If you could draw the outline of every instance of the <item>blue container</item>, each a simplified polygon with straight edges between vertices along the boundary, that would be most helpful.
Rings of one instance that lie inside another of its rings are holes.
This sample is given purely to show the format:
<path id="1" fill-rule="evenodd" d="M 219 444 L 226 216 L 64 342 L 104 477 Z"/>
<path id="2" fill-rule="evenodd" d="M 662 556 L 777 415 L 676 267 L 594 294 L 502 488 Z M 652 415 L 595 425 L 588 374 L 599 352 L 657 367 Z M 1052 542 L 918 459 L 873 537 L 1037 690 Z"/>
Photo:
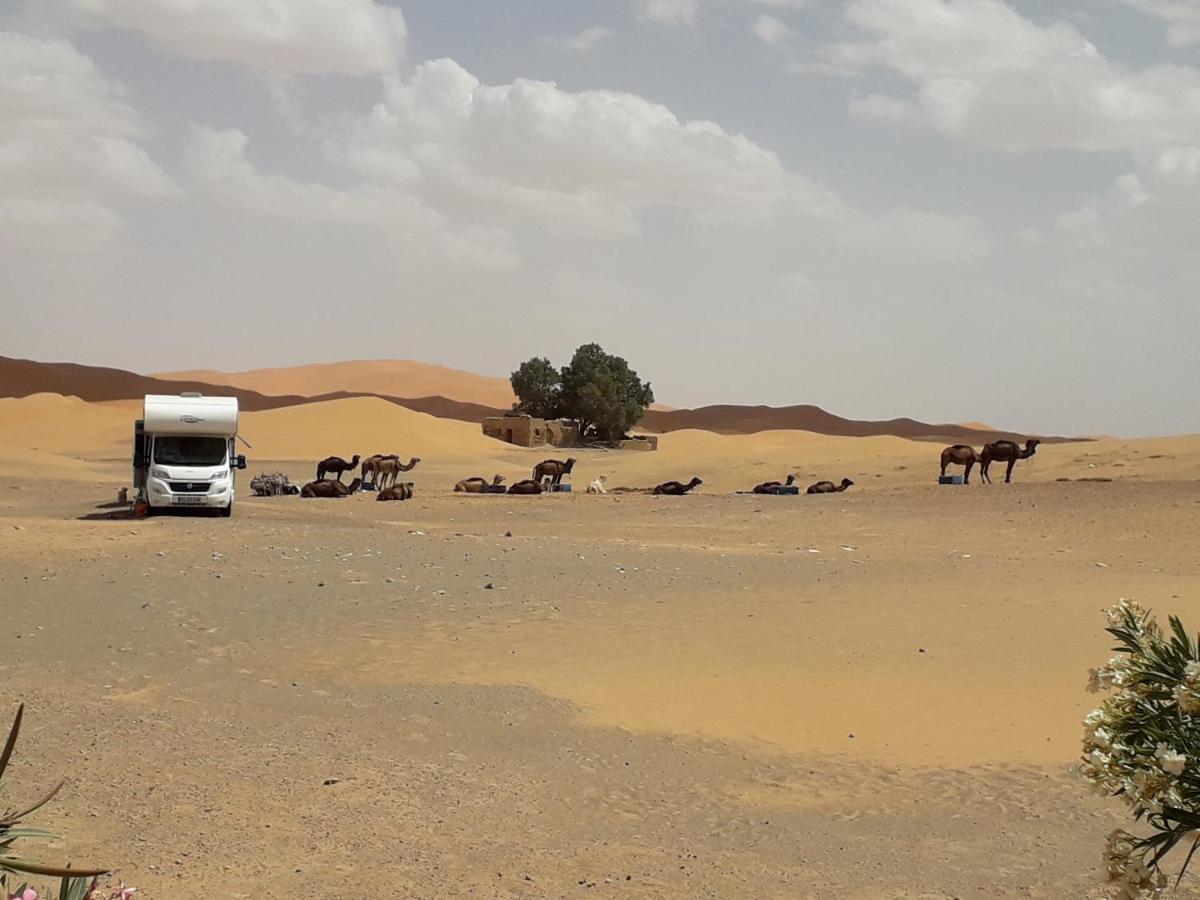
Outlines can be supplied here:
<path id="1" fill-rule="evenodd" d="M 963 485 L 963 476 L 958 475 L 939 476 L 939 485 Z"/>
<path id="2" fill-rule="evenodd" d="M 555 487 L 553 491 L 558 492 L 570 493 L 572 490 L 571 484 L 561 483 Z"/>

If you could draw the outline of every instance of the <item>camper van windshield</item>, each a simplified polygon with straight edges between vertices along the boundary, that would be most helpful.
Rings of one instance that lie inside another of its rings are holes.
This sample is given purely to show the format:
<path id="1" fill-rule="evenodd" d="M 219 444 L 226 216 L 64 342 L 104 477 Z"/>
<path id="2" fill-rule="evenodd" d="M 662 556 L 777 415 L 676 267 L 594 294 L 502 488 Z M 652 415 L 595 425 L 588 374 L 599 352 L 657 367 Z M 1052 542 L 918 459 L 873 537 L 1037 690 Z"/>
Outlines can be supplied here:
<path id="1" fill-rule="evenodd" d="M 226 462 L 227 442 L 225 438 L 196 436 L 159 436 L 154 438 L 154 463 L 166 465 L 197 466 L 211 466 L 222 465 Z"/>

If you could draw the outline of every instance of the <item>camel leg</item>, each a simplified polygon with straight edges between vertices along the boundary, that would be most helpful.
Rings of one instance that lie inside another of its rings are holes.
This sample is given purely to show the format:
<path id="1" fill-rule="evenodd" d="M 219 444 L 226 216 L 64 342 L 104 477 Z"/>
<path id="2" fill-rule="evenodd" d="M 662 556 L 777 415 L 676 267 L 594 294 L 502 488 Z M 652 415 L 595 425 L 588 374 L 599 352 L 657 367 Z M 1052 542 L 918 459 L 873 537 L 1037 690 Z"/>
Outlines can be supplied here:
<path id="1" fill-rule="evenodd" d="M 941 463 L 940 476 L 944 478 L 946 474 L 947 464 L 946 462 Z"/>
<path id="2" fill-rule="evenodd" d="M 969 478 L 975 461 L 969 461 L 965 465 L 964 484 L 969 484 Z"/>
<path id="3" fill-rule="evenodd" d="M 1011 483 L 1011 475 L 1015 465 L 1016 459 L 1010 459 L 1007 464 L 1006 474 L 1005 479 L 1005 483 Z"/>
<path id="4" fill-rule="evenodd" d="M 991 483 L 989 472 L 990 460 L 986 459 L 980 461 L 980 483 Z"/>

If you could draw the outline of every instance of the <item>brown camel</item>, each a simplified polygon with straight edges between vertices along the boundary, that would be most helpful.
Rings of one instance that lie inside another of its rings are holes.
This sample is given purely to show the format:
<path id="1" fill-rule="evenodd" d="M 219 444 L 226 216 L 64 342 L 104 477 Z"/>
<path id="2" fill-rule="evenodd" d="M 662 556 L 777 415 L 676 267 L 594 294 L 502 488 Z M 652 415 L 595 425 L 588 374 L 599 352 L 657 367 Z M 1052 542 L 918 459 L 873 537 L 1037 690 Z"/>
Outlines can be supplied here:
<path id="1" fill-rule="evenodd" d="M 361 479 L 355 478 L 348 486 L 339 481 L 319 479 L 304 485 L 300 492 L 301 497 L 308 498 L 343 498 L 357 492 L 361 485 Z"/>
<path id="2" fill-rule="evenodd" d="M 965 469 L 963 482 L 968 485 L 970 473 L 980 457 L 972 447 L 965 445 L 957 444 L 944 448 L 941 453 L 940 462 L 941 467 L 940 474 L 945 478 L 947 466 L 951 464 L 962 465 Z"/>
<path id="3" fill-rule="evenodd" d="M 564 475 L 570 474 L 576 461 L 574 458 L 569 458 L 564 461 L 558 460 L 546 460 L 539 464 L 533 469 L 532 480 L 542 482 L 546 477 L 550 479 L 550 489 L 555 488 L 560 484 Z"/>
<path id="4" fill-rule="evenodd" d="M 771 481 L 762 483 L 753 487 L 753 493 L 758 494 L 778 494 L 778 488 L 785 486 L 792 486 L 796 479 L 796 475 L 789 474 L 785 482 Z"/>
<path id="5" fill-rule="evenodd" d="M 343 472 L 352 470 L 358 466 L 360 458 L 356 453 L 349 463 L 341 457 L 333 456 L 327 458 L 318 463 L 316 473 L 317 480 L 323 480 L 326 474 L 335 474 L 340 483 Z"/>
<path id="6" fill-rule="evenodd" d="M 702 480 L 697 477 L 693 477 L 686 485 L 677 481 L 670 481 L 657 485 L 653 490 L 653 494 L 657 495 L 680 496 L 687 494 L 694 488 L 703 484 Z"/>
<path id="7" fill-rule="evenodd" d="M 519 495 L 535 495 L 543 493 L 543 489 L 541 483 L 535 480 L 529 479 L 525 479 L 514 483 L 509 487 L 507 493 Z"/>
<path id="8" fill-rule="evenodd" d="M 453 489 L 457 492 L 480 493 L 503 492 L 504 475 L 495 474 L 490 484 L 482 477 L 477 476 L 464 479 L 458 482 Z"/>
<path id="9" fill-rule="evenodd" d="M 843 492 L 855 483 L 847 478 L 843 478 L 840 484 L 835 485 L 832 481 L 820 481 L 808 487 L 806 493 L 809 494 L 818 494 Z"/>
<path id="10" fill-rule="evenodd" d="M 1007 462 L 1005 483 L 1010 483 L 1013 469 L 1017 461 L 1032 457 L 1040 443 L 1039 439 L 1030 439 L 1025 442 L 1025 448 L 1021 450 L 1016 443 L 1006 440 L 985 444 L 980 455 L 980 477 L 982 482 L 991 483 L 989 468 L 992 462 Z"/>
<path id="11" fill-rule="evenodd" d="M 414 493 L 414 482 L 405 482 L 379 491 L 376 498 L 377 501 L 402 501 L 413 498 Z"/>
<path id="12" fill-rule="evenodd" d="M 411 458 L 407 464 L 400 463 L 398 459 L 393 459 L 384 457 L 376 461 L 373 471 L 376 478 L 375 484 L 378 489 L 395 485 L 398 474 L 402 472 L 407 472 L 411 470 L 420 462 L 420 458 Z"/>
<path id="13" fill-rule="evenodd" d="M 398 459 L 398 456 L 394 454 L 373 454 L 362 461 L 361 476 L 364 482 L 374 483 L 374 476 L 378 462 L 384 459 Z"/>

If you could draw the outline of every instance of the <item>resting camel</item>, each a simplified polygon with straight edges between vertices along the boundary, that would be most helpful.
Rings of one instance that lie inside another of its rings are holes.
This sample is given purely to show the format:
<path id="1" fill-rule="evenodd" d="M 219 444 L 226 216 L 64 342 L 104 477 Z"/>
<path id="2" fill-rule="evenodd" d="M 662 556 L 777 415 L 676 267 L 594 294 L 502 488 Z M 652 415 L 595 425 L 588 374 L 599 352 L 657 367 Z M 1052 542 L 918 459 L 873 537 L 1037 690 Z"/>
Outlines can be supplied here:
<path id="1" fill-rule="evenodd" d="M 1007 462 L 1005 483 L 1010 483 L 1013 469 L 1018 460 L 1027 459 L 1033 456 L 1041 440 L 1035 439 L 1030 439 L 1025 442 L 1025 448 L 1021 450 L 1015 442 L 1004 440 L 985 444 L 980 455 L 980 477 L 982 482 L 991 483 L 989 468 L 992 462 Z"/>
<path id="2" fill-rule="evenodd" d="M 608 492 L 606 485 L 607 480 L 605 475 L 600 475 L 589 484 L 586 489 L 586 493 L 591 494 L 607 494 Z"/>
<path id="3" fill-rule="evenodd" d="M 942 449 L 940 460 L 941 469 L 940 473 L 943 478 L 946 474 L 946 467 L 951 464 L 961 465 L 965 467 L 964 484 L 969 483 L 969 477 L 973 467 L 979 459 L 978 455 L 972 447 L 966 445 L 956 444 Z"/>
<path id="4" fill-rule="evenodd" d="M 687 484 L 683 484 L 677 481 L 669 481 L 658 485 L 654 488 L 652 493 L 657 495 L 681 496 L 688 493 L 693 489 L 703 483 L 701 479 L 697 477 L 693 477 Z"/>
<path id="5" fill-rule="evenodd" d="M 335 473 L 339 483 L 343 473 L 352 470 L 358 466 L 360 458 L 356 453 L 350 462 L 336 456 L 329 457 L 318 463 L 316 473 L 317 480 L 323 480 L 326 474 Z"/>
<path id="6" fill-rule="evenodd" d="M 808 487 L 806 493 L 809 494 L 818 494 L 843 492 L 855 483 L 848 478 L 843 478 L 840 484 L 836 485 L 832 482 L 828 481 L 820 481 Z"/>
<path id="7" fill-rule="evenodd" d="M 489 484 L 483 477 L 477 476 L 464 479 L 458 482 L 453 489 L 457 492 L 480 493 L 503 492 L 504 475 L 496 474 Z"/>
<path id="8" fill-rule="evenodd" d="M 752 493 L 759 494 L 778 494 L 778 488 L 786 486 L 792 486 L 796 479 L 796 475 L 790 474 L 786 477 L 786 482 L 782 483 L 777 481 L 768 481 L 755 486 Z"/>
<path id="9" fill-rule="evenodd" d="M 357 492 L 361 485 L 361 479 L 355 478 L 348 486 L 339 481 L 321 479 L 308 483 L 301 488 L 300 495 L 305 498 L 343 498 Z"/>
<path id="10" fill-rule="evenodd" d="M 550 477 L 550 488 L 559 486 L 564 475 L 570 474 L 576 461 L 573 457 L 564 461 L 558 460 L 546 460 L 539 464 L 533 469 L 532 480 L 540 482 Z"/>
<path id="11" fill-rule="evenodd" d="M 508 494 L 527 495 L 534 495 L 543 493 L 543 489 L 541 483 L 535 480 L 529 479 L 514 482 L 507 490 Z"/>
<path id="12" fill-rule="evenodd" d="M 377 501 L 402 501 L 413 498 L 414 493 L 414 482 L 405 482 L 379 491 L 376 498 Z"/>
<path id="13" fill-rule="evenodd" d="M 407 464 L 400 463 L 398 458 L 389 458 L 385 457 L 376 461 L 373 467 L 373 473 L 375 477 L 375 484 L 377 488 L 382 488 L 395 485 L 398 473 L 411 471 L 421 460 L 417 458 L 411 458 Z"/>

